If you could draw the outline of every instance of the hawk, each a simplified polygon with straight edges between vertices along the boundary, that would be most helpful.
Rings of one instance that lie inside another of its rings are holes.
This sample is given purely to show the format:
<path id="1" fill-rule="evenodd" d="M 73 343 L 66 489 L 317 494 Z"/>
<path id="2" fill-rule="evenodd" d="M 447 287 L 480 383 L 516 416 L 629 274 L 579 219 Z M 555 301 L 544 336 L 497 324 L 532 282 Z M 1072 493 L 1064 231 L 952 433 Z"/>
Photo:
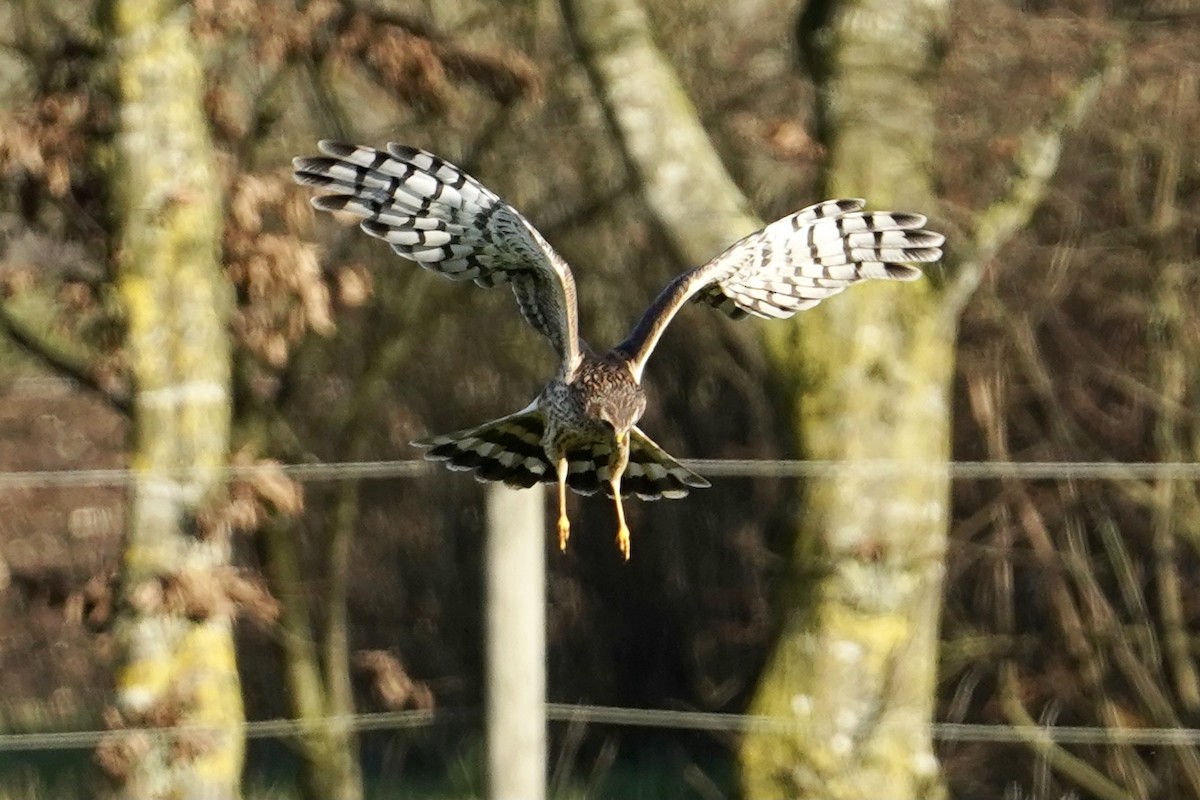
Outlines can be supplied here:
<path id="1" fill-rule="evenodd" d="M 470 175 L 430 152 L 392 143 L 384 150 L 333 141 L 320 141 L 322 156 L 293 159 L 295 181 L 326 191 L 310 201 L 319 210 L 356 214 L 364 231 L 389 243 L 396 253 L 452 280 L 470 280 L 483 287 L 510 285 L 524 319 L 552 343 L 560 361 L 556 373 L 528 406 L 513 414 L 471 428 L 415 442 L 427 459 L 445 462 L 450 469 L 473 471 L 477 478 L 526 488 L 540 482 L 557 482 L 559 546 L 565 550 L 570 528 L 566 510 L 566 488 L 588 495 L 602 489 L 615 501 L 618 549 L 626 560 L 631 551 L 621 497 L 679 498 L 710 483 L 675 460 L 636 426 L 647 404 L 641 382 L 645 365 L 669 322 L 688 300 L 713 305 L 733 317 L 787 318 L 865 279 L 915 281 L 923 273 L 912 264 L 936 262 L 942 255 L 943 235 L 924 229 L 926 218 L 920 214 L 865 211 L 863 199 L 828 200 L 799 210 L 738 241 L 708 263 L 680 274 L 661 291 L 625 340 L 602 354 L 591 349 L 579 336 L 575 281 L 568 265 L 520 213 Z"/>

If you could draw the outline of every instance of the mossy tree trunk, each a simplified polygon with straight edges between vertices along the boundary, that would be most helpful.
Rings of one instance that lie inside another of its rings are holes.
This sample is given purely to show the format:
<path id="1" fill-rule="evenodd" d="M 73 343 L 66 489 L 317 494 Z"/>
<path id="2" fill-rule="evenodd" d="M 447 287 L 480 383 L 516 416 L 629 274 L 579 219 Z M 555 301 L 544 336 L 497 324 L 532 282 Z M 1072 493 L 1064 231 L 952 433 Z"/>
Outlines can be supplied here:
<path id="1" fill-rule="evenodd" d="M 349 720 L 356 712 L 350 669 L 351 658 L 347 614 L 350 548 L 360 519 L 360 483 L 354 479 L 340 482 L 324 541 L 323 608 L 314 607 L 301 566 L 303 537 L 286 519 L 268 521 L 262 535 L 268 581 L 281 606 L 280 641 L 291 709 L 304 728 L 295 743 L 303 764 L 301 791 L 307 800 L 360 800 L 364 793 L 357 735 Z M 375 344 L 369 368 L 358 377 L 351 397 L 330 416 L 326 436 L 343 444 L 337 459 L 349 462 L 364 460 L 377 430 L 372 414 L 384 401 L 389 386 L 403 370 L 417 341 L 410 333 L 397 333 Z"/>
<path id="2" fill-rule="evenodd" d="M 206 504 L 220 495 L 230 432 L 230 344 L 226 320 L 232 300 L 218 261 L 221 225 L 219 181 L 203 108 L 203 75 L 184 6 L 175 0 L 112 0 L 107 8 L 120 106 L 112 184 L 118 226 L 118 289 L 127 313 L 127 357 L 136 384 L 129 524 L 123 558 L 121 612 L 116 623 L 121 661 L 116 680 L 116 704 L 124 727 L 147 729 L 112 737 L 99 754 L 122 799 L 187 798 L 214 800 L 238 797 L 243 755 L 243 713 L 229 609 L 220 581 L 231 551 L 226 529 L 201 530 L 197 522 Z"/>
<path id="3" fill-rule="evenodd" d="M 795 721 L 786 732 L 754 731 L 742 746 L 742 783 L 747 799 L 775 797 L 928 799 L 943 796 L 929 731 L 935 697 L 939 613 L 949 513 L 950 395 L 955 353 L 956 311 L 947 308 L 937 273 L 909 286 L 866 285 L 796 318 L 793 327 L 771 330 L 769 351 L 778 373 L 799 380 L 791 394 L 798 445 L 806 457 L 846 464 L 836 475 L 810 480 L 784 592 L 787 611 L 752 704 L 752 712 Z M 810 5 L 800 23 L 820 86 L 822 134 L 829 151 L 826 195 L 868 197 L 872 207 L 924 211 L 937 207 L 931 181 L 935 124 L 931 82 L 937 44 L 948 20 L 948 3 L 923 0 L 839 0 Z"/>
<path id="4" fill-rule="evenodd" d="M 284 520 L 269 520 L 262 531 L 268 581 L 280 604 L 279 630 L 286 685 L 293 715 L 304 726 L 294 742 L 302 761 L 301 793 L 308 800 L 361 800 L 363 794 L 362 777 L 358 759 L 357 738 L 350 722 L 355 710 L 350 682 L 345 611 L 345 583 L 338 579 L 345 573 L 337 568 L 345 561 L 344 553 L 354 520 L 341 519 L 347 513 L 356 513 L 357 488 L 344 489 L 338 504 L 337 530 L 331 532 L 330 553 L 333 586 L 326 600 L 330 605 L 322 642 L 318 644 L 318 627 L 314 625 L 299 560 L 298 531 Z M 344 511 L 346 503 L 355 503 L 354 510 Z"/>
<path id="5" fill-rule="evenodd" d="M 750 732 L 741 751 L 745 797 L 936 798 L 942 794 L 928 731 L 933 707 L 939 605 L 948 513 L 949 393 L 954 361 L 955 311 L 945 308 L 938 281 L 930 279 L 912 286 L 864 286 L 787 322 L 762 326 L 777 375 L 791 390 L 799 450 L 808 457 L 848 463 L 850 470 L 811 486 L 785 586 L 781 632 L 751 710 L 796 722 L 786 733 Z M 928 84 L 934 43 L 945 23 L 945 3 L 824 2 L 818 35 L 835 45 L 824 50 L 823 118 L 830 154 L 828 196 L 866 196 L 876 208 L 926 210 L 936 206 L 929 175 L 934 127 Z M 564 0 L 565 13 L 631 166 L 643 182 L 648 201 L 684 260 L 695 265 L 759 225 L 719 162 L 672 70 L 654 44 L 637 0 Z M 852 466 L 879 459 L 903 462 L 906 467 L 888 475 Z"/>

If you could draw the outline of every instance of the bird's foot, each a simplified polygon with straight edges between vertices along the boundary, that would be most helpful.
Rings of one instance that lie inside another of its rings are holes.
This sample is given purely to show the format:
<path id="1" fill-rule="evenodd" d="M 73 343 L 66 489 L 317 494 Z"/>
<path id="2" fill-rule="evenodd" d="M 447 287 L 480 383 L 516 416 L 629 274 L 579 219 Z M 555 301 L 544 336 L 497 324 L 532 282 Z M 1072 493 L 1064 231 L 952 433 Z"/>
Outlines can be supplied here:
<path id="1" fill-rule="evenodd" d="M 570 526 L 568 518 L 564 514 L 559 516 L 557 523 L 558 539 L 559 546 L 561 551 L 565 552 L 570 533 Z"/>
<path id="2" fill-rule="evenodd" d="M 617 533 L 617 545 L 625 561 L 629 561 L 631 552 L 630 541 L 630 535 L 629 530 L 622 522 Z"/>

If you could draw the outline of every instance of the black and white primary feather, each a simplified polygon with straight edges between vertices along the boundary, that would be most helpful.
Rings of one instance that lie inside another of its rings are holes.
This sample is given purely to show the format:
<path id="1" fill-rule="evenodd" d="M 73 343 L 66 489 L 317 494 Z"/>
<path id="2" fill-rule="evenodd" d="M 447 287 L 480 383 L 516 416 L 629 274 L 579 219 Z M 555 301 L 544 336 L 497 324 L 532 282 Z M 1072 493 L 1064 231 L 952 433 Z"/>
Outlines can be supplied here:
<path id="1" fill-rule="evenodd" d="M 618 544 L 625 558 L 629 557 L 629 535 L 621 502 L 622 494 L 649 499 L 682 497 L 709 482 L 675 461 L 636 426 L 647 403 L 640 383 L 645 364 L 669 322 L 688 300 L 710 304 L 735 317 L 787 318 L 865 279 L 915 281 L 923 273 L 911 264 L 940 260 L 944 236 L 924 229 L 927 219 L 919 214 L 865 211 L 863 200 L 831 200 L 804 208 L 735 243 L 709 263 L 681 274 L 660 293 L 623 343 L 598 356 L 579 338 L 575 284 L 569 266 L 522 215 L 471 176 L 430 152 L 391 143 L 383 150 L 322 140 L 322 156 L 294 159 L 295 180 L 327 191 L 311 201 L 317 209 L 357 214 L 364 231 L 389 243 L 396 253 L 454 280 L 471 280 L 482 286 L 510 285 L 525 319 L 551 342 L 561 360 L 555 375 L 526 409 L 483 425 L 413 443 L 452 469 L 473 471 L 477 477 L 526 488 L 540 482 L 558 482 L 560 546 L 565 547 L 570 530 L 565 508 L 566 487 L 587 495 L 601 489 L 614 499 L 618 520 Z"/>

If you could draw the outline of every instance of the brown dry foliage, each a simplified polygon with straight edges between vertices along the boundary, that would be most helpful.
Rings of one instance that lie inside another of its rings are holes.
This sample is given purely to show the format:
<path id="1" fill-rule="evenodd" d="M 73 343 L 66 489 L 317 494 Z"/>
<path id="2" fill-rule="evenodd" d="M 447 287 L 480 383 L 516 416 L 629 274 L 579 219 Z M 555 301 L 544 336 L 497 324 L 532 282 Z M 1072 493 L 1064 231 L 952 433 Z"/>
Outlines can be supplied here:
<path id="1" fill-rule="evenodd" d="M 360 650 L 353 657 L 354 666 L 368 673 L 371 677 L 373 691 L 383 706 L 389 710 L 400 710 L 411 709 L 423 711 L 432 711 L 435 707 L 434 695 L 426 683 L 413 680 L 408 674 L 399 658 L 387 651 L 379 650 Z"/>
<path id="2" fill-rule="evenodd" d="M 7 173 L 19 170 L 44 183 L 52 196 L 63 199 L 70 191 L 73 171 L 86 162 L 91 142 L 88 133 L 98 121 L 90 117 L 96 111 L 86 94 L 58 92 L 37 98 L 30 108 L 17 111 L 0 126 L 0 172 Z"/>
<path id="3" fill-rule="evenodd" d="M 230 466 L 238 472 L 227 484 L 226 491 L 198 515 L 197 526 L 202 537 L 225 536 L 232 532 L 252 532 L 260 528 L 267 520 L 277 516 L 296 516 L 304 510 L 304 494 L 301 485 L 286 474 L 277 460 L 256 458 L 246 449 L 233 453 Z"/>
<path id="4" fill-rule="evenodd" d="M 342 67 L 364 67 L 401 102 L 420 104 L 435 112 L 445 112 L 454 104 L 460 83 L 473 83 L 488 92 L 495 100 L 507 104 L 541 95 L 540 76 L 530 60 L 518 53 L 481 51 L 460 45 L 417 18 L 358 7 L 352 3 L 320 0 L 297 7 L 293 2 L 253 2 L 249 0 L 197 1 L 194 28 L 201 38 L 216 41 L 235 36 L 248 38 L 252 58 L 266 70 L 276 70 L 299 56 Z M 215 109 L 229 108 L 227 94 L 214 104 Z M 234 117 L 219 112 L 216 117 L 227 122 Z M 238 131 L 236 123 L 228 129 Z"/>
<path id="5" fill-rule="evenodd" d="M 272 366 L 279 367 L 286 363 L 291 347 L 311 330 L 322 335 L 332 335 L 334 325 L 329 290 L 323 275 L 315 246 L 298 238 L 295 232 L 310 227 L 312 213 L 306 198 L 285 173 L 239 175 L 230 190 L 229 213 L 223 239 L 227 274 L 242 298 L 233 321 L 233 328 L 246 348 Z"/>
<path id="6" fill-rule="evenodd" d="M 265 626 L 275 621 L 279 613 L 279 604 L 271 595 L 260 575 L 244 569 L 231 566 L 223 566 L 215 568 L 194 568 L 144 581 L 128 590 L 124 600 L 141 615 L 168 614 L 199 620 L 220 617 L 234 618 L 243 614 L 258 624 Z"/>
<path id="7" fill-rule="evenodd" d="M 132 773 L 135 765 L 150 755 L 152 744 L 149 734 L 142 732 L 127 732 L 123 730 L 118 733 L 107 735 L 98 745 L 94 754 L 95 762 L 108 779 L 116 783 L 123 783 Z"/>

